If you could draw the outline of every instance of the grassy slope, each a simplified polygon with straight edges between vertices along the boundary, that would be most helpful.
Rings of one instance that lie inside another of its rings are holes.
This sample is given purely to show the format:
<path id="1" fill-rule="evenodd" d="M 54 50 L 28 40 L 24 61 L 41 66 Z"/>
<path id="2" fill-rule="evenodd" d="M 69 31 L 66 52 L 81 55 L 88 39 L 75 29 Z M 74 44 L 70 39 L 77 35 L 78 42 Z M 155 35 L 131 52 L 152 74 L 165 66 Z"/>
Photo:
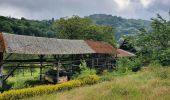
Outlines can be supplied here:
<path id="1" fill-rule="evenodd" d="M 110 81 L 102 82 L 92 86 L 87 86 L 79 88 L 74 89 L 69 91 L 65 91 L 48 95 L 39 96 L 31 98 L 28 99 L 31 100 L 77 100 L 123 100 L 121 99 L 128 100 L 142 100 L 146 99 L 153 100 L 170 100 L 170 68 L 164 70 L 156 69 L 158 70 L 144 70 L 140 72 L 136 73 L 134 73 L 118 77 L 113 75 L 112 80 Z"/>

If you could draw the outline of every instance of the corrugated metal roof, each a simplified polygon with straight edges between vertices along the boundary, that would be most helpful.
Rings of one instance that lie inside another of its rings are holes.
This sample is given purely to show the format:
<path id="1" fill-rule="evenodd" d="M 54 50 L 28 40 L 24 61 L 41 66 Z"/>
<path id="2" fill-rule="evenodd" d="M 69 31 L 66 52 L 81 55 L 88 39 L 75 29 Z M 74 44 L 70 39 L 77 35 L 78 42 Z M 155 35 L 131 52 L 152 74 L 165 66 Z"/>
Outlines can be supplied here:
<path id="1" fill-rule="evenodd" d="M 112 45 L 109 44 L 105 42 L 97 41 L 90 40 L 86 40 L 86 43 L 97 53 L 111 54 L 116 54 L 116 48 L 113 48 Z"/>
<path id="2" fill-rule="evenodd" d="M 131 57 L 136 55 L 132 53 L 124 50 L 122 49 L 117 49 L 117 57 Z"/>
<path id="3" fill-rule="evenodd" d="M 95 53 L 95 51 L 88 46 L 84 40 L 77 40 L 59 39 L 51 38 L 37 37 L 31 36 L 17 35 L 5 33 L 1 33 L 0 37 L 1 41 L 4 41 L 5 45 L 6 46 L 1 45 L 2 50 L 7 53 L 11 53 L 28 54 L 82 54 L 91 53 Z M 2 44 L 4 43 L 2 42 L 1 42 Z"/>

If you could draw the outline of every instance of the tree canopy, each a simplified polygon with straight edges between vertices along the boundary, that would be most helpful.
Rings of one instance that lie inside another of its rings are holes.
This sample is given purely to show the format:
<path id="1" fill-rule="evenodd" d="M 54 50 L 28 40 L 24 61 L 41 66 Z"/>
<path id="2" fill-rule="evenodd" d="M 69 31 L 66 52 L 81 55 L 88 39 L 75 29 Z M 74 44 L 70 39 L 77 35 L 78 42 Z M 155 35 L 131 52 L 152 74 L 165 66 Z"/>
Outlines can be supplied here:
<path id="1" fill-rule="evenodd" d="M 151 22 L 152 30 L 151 32 L 147 32 L 146 30 L 142 29 L 140 34 L 137 37 L 136 35 L 134 41 L 133 39 L 134 47 L 135 45 L 138 49 L 138 53 L 143 56 L 143 60 L 152 61 L 157 61 L 163 65 L 170 65 L 170 20 L 166 20 L 163 18 L 162 18 L 158 13 L 157 18 L 152 18 L 152 24 Z"/>
<path id="2" fill-rule="evenodd" d="M 108 26 L 98 25 L 92 22 L 90 19 L 86 18 L 82 18 L 77 16 L 74 16 L 70 18 L 61 18 L 61 19 L 56 21 L 53 25 L 53 29 L 56 30 L 56 37 L 66 39 L 84 39 L 84 40 L 88 39 L 100 41 L 104 41 L 109 43 L 113 45 L 115 45 L 114 30 L 112 27 Z"/>
<path id="3" fill-rule="evenodd" d="M 6 17 L 0 16 L 0 32 L 6 32 L 16 34 L 22 35 L 26 35 L 46 37 L 54 37 L 54 33 L 51 27 L 53 23 L 53 19 L 51 20 L 38 21 L 36 20 L 29 20 L 22 17 L 21 19 L 17 19 L 9 17 Z"/>

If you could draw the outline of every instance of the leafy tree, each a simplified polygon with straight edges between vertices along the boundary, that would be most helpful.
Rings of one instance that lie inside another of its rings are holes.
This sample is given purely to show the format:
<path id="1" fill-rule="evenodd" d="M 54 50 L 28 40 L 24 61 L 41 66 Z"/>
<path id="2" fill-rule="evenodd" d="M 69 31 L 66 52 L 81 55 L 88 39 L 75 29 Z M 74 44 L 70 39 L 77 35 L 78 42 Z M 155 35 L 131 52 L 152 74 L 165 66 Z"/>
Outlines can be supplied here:
<path id="1" fill-rule="evenodd" d="M 134 37 L 132 36 L 125 36 L 119 40 L 121 41 L 119 48 L 130 52 L 136 53 L 136 50 L 133 44 L 134 40 L 133 42 Z"/>
<path id="2" fill-rule="evenodd" d="M 0 16 L 0 31 L 2 32 L 6 32 L 15 34 L 26 35 L 31 35 L 45 37 L 54 37 L 54 32 L 51 27 L 53 23 L 54 19 L 53 18 L 51 22 L 51 20 L 49 21 L 45 20 L 41 21 L 33 20 L 29 20 L 25 18 L 22 17 L 21 19 L 17 19 L 13 18 Z M 48 34 L 49 33 L 51 34 Z"/>
<path id="3" fill-rule="evenodd" d="M 136 46 L 140 48 L 140 52 L 142 56 L 146 58 L 146 57 L 150 59 L 147 60 L 154 61 L 152 60 L 157 61 L 163 65 L 170 65 L 170 21 L 163 19 L 158 13 L 157 18 L 152 18 L 152 32 L 148 32 L 144 30 L 141 31 L 141 33 L 136 40 Z"/>
<path id="4" fill-rule="evenodd" d="M 53 25 L 53 29 L 56 30 L 56 35 L 58 38 L 71 39 L 89 39 L 101 41 L 105 41 L 110 43 L 114 45 L 115 45 L 114 33 L 114 29 L 112 27 L 108 26 L 97 25 L 90 20 L 91 19 L 85 18 L 81 18 L 77 16 L 74 16 L 70 18 L 61 18 L 61 19 L 56 21 Z"/>

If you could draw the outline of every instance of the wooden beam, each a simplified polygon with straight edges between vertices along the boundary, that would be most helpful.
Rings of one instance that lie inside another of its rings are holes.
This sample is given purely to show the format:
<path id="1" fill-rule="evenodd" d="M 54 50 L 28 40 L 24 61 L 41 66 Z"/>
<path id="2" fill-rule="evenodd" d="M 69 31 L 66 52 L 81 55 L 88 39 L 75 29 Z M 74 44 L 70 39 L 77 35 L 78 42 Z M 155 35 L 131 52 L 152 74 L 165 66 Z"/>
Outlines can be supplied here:
<path id="1" fill-rule="evenodd" d="M 4 60 L 6 60 L 13 55 L 12 54 L 12 53 L 8 55 Z"/>
<path id="2" fill-rule="evenodd" d="M 13 74 L 13 73 L 17 68 L 17 66 L 15 67 L 10 71 L 8 75 L 5 76 L 7 77 L 4 77 L 3 81 L 6 81 L 9 77 L 9 76 Z"/>

